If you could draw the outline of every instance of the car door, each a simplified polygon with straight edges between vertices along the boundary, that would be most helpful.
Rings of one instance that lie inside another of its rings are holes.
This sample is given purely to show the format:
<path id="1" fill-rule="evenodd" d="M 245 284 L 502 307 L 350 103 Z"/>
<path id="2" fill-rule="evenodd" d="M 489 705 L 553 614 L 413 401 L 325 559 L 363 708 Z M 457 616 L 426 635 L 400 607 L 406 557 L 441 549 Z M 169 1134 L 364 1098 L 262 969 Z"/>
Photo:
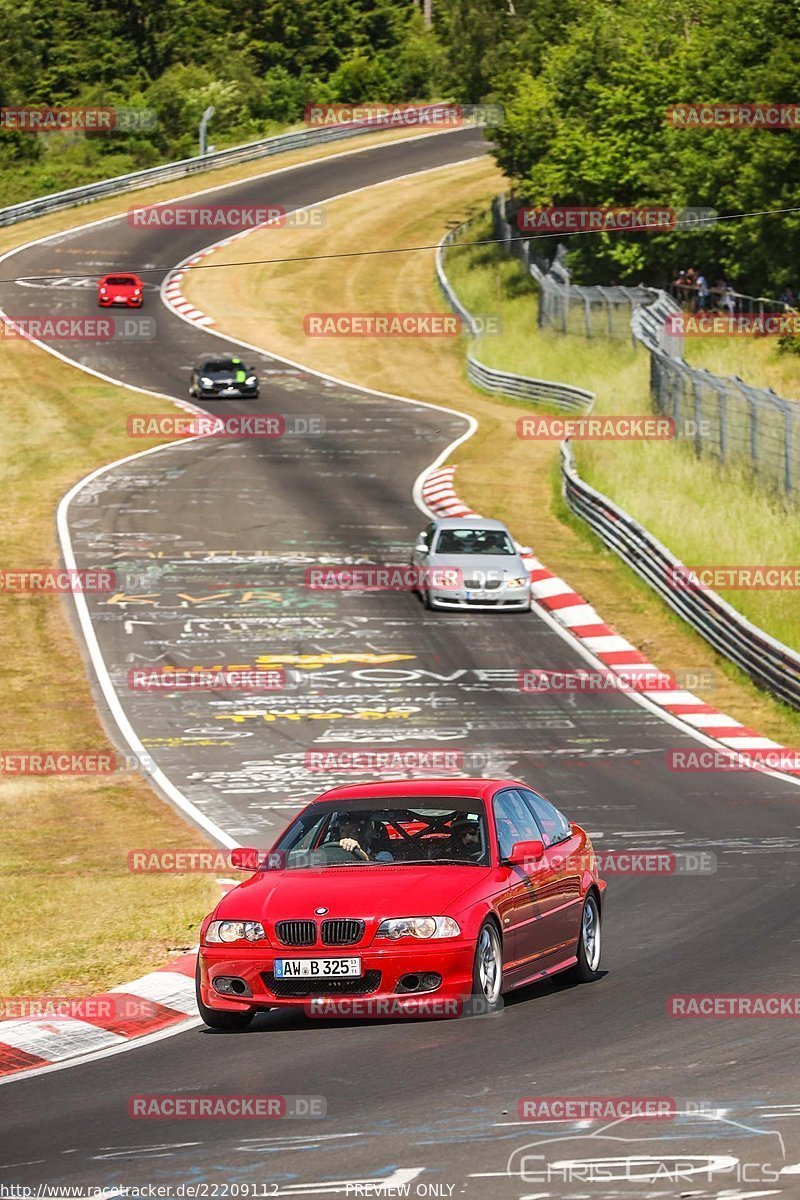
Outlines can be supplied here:
<path id="1" fill-rule="evenodd" d="M 546 956 L 551 948 L 551 934 L 544 919 L 547 909 L 540 898 L 540 893 L 548 894 L 549 872 L 536 863 L 525 869 L 522 865 L 508 866 L 506 891 L 498 908 L 503 926 L 504 940 L 508 947 L 506 970 L 522 975 L 534 972 L 536 960 Z M 532 810 L 516 789 L 503 789 L 494 795 L 493 810 L 499 855 L 502 860 L 510 855 L 513 845 L 517 842 L 543 839 L 542 835 Z"/>
<path id="2" fill-rule="evenodd" d="M 538 896 L 542 916 L 547 922 L 549 940 L 554 947 L 570 947 L 578 938 L 582 902 L 581 891 L 581 866 L 580 855 L 581 839 L 574 834 L 567 818 L 547 800 L 532 789 L 519 788 L 521 796 L 530 808 L 538 824 L 545 847 L 542 877 L 539 883 Z"/>

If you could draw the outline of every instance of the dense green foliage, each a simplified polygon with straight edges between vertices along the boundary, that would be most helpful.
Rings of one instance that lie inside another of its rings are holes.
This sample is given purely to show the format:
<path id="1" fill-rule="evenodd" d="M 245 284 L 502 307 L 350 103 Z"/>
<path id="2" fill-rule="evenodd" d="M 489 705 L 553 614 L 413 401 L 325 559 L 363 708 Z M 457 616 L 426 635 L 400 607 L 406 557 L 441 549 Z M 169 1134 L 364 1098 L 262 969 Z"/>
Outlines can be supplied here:
<path id="1" fill-rule="evenodd" d="M 792 207 L 800 173 L 800 129 L 674 128 L 666 120 L 667 107 L 674 104 L 796 102 L 800 99 L 800 6 L 796 0 L 751 0 L 745 7 L 706 0 L 583 0 L 578 17 L 559 29 L 539 62 L 503 74 L 500 70 L 490 84 L 506 107 L 506 122 L 495 131 L 498 158 L 526 202 L 536 205 L 644 205 L 712 207 L 721 215 Z M 695 232 L 608 234 L 574 237 L 569 242 L 571 266 L 582 281 L 664 282 L 677 267 L 697 266 L 709 276 L 722 274 L 743 289 L 776 296 L 784 283 L 796 284 L 800 244 L 800 213 L 725 221 Z"/>
<path id="2" fill-rule="evenodd" d="M 261 137 L 302 119 L 304 107 L 311 102 L 406 101 L 434 96 L 445 73 L 444 57 L 434 34 L 424 30 L 422 16 L 411 0 L 193 0 L 0 0 L 0 106 L 115 106 L 156 109 L 157 125 L 153 130 L 109 134 L 0 132 L 0 205 L 74 185 L 197 153 L 199 119 L 207 105 L 216 108 L 208 137 L 218 148 Z"/>
<path id="3" fill-rule="evenodd" d="M 747 6 L 724 5 L 718 0 L 475 0 L 433 0 L 434 28 L 424 29 L 420 0 L 54 0 L 0 0 L 0 105 L 116 105 L 153 108 L 159 121 L 155 129 L 110 135 L 0 133 L 0 204 L 195 153 L 199 118 L 209 104 L 216 108 L 208 136 L 219 147 L 254 139 L 301 120 L 304 107 L 314 101 L 408 101 L 448 96 L 466 103 L 488 101 L 504 105 L 506 119 L 493 131 L 498 160 L 528 204 L 710 207 L 723 214 L 792 207 L 800 171 L 800 130 L 673 129 L 665 117 L 670 104 L 706 102 L 800 102 L 800 0 L 751 0 Z M 723 274 L 741 289 L 776 294 L 785 283 L 799 283 L 800 219 L 796 213 L 728 221 L 694 232 L 601 234 L 570 239 L 571 264 L 580 280 L 664 282 L 679 266 L 699 266 L 709 277 Z"/>

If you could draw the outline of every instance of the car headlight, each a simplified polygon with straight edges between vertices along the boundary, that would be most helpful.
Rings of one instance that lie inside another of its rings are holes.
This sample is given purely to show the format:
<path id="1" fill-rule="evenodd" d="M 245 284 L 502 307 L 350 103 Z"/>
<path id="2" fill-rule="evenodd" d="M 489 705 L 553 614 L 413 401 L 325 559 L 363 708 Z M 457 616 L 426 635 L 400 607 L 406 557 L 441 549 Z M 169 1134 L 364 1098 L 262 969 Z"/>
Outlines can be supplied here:
<path id="1" fill-rule="evenodd" d="M 103 286 L 98 290 L 100 290 L 100 294 L 104 294 L 103 295 L 107 294 L 107 288 Z"/>
<path id="2" fill-rule="evenodd" d="M 207 387 L 213 387 L 213 380 L 207 377 L 201 377 L 200 380 L 201 385 Z"/>
<path id="3" fill-rule="evenodd" d="M 221 920 L 211 922 L 205 934 L 205 941 L 209 943 L 226 943 L 246 940 L 252 942 L 265 940 L 266 936 L 264 929 L 261 923 L 253 921 Z"/>
<path id="4" fill-rule="evenodd" d="M 524 586 L 529 582 L 529 578 L 526 576 L 524 577 L 512 577 L 506 579 L 506 585 L 510 587 L 519 587 Z"/>
<path id="5" fill-rule="evenodd" d="M 376 937 L 394 940 L 404 937 L 412 937 L 421 939 L 447 938 L 460 936 L 461 931 L 457 922 L 451 917 L 426 917 L 388 918 L 382 921 L 376 933 Z"/>
<path id="6" fill-rule="evenodd" d="M 245 382 L 247 386 L 255 386 L 257 382 L 257 378 L 255 375 L 251 375 L 246 378 Z"/>

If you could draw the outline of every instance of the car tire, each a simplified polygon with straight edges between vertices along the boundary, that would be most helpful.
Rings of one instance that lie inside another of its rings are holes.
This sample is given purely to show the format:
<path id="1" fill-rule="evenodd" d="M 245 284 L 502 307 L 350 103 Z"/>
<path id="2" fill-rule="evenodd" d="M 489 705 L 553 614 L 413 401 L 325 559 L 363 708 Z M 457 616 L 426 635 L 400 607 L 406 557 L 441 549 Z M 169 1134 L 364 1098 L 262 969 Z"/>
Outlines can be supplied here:
<path id="1" fill-rule="evenodd" d="M 425 609 L 430 611 L 434 611 L 434 606 L 431 600 L 430 594 L 427 589 L 423 589 L 421 593 Z"/>
<path id="2" fill-rule="evenodd" d="M 578 948 L 577 963 L 562 974 L 561 978 L 566 982 L 583 983 L 596 980 L 600 974 L 599 970 L 602 947 L 600 906 L 596 894 L 591 890 L 586 897 L 581 914 L 581 921 Z"/>
<path id="3" fill-rule="evenodd" d="M 496 924 L 490 920 L 486 920 L 481 927 L 476 943 L 473 971 L 473 981 L 472 988 L 473 1000 L 480 1001 L 484 1012 L 496 1011 L 501 1006 L 502 978 L 502 943 Z"/>
<path id="4" fill-rule="evenodd" d="M 254 1012 L 247 1013 L 218 1010 L 211 1009 L 203 1003 L 200 988 L 200 964 L 198 959 L 195 976 L 195 984 L 196 998 L 199 1014 L 204 1023 L 211 1029 L 223 1031 L 240 1031 L 248 1027 L 253 1020 Z"/>

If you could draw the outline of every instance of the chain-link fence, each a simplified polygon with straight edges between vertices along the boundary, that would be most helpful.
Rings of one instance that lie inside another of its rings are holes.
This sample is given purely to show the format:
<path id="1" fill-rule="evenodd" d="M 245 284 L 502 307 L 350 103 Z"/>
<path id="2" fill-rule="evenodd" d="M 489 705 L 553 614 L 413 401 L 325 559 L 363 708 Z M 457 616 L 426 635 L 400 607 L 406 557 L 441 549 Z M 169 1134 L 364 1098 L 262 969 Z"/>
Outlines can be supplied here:
<path id="1" fill-rule="evenodd" d="M 559 245 L 552 263 L 537 257 L 532 243 L 518 236 L 513 221 L 514 201 L 498 196 L 493 204 L 495 237 L 502 238 L 507 250 L 523 263 L 539 285 L 539 325 L 587 337 L 632 337 L 648 349 L 651 357 L 651 396 L 655 410 L 675 420 L 676 437 L 693 442 L 697 454 L 711 454 L 722 462 L 747 466 L 759 480 L 797 502 L 800 498 L 800 402 L 782 398 L 770 389 L 751 386 L 737 377 L 720 377 L 683 361 L 683 338 L 667 332 L 667 317 L 682 310 L 666 291 L 651 288 L 587 287 L 571 284 L 563 247 Z M 786 308 L 778 301 L 735 293 L 741 310 L 761 314 Z"/>
<path id="2" fill-rule="evenodd" d="M 538 324 L 542 327 L 554 327 L 558 332 L 574 334 L 588 338 L 607 337 L 623 340 L 629 337 L 632 308 L 653 298 L 648 288 L 616 286 L 584 286 L 572 284 L 565 261 L 566 249 L 562 244 L 556 247 L 553 259 L 549 260 L 537 251 L 537 243 L 520 236 L 515 224 L 515 203 L 510 197 L 496 197 L 493 203 L 494 236 L 501 239 L 509 253 L 520 260 L 539 286 Z"/>
<path id="3" fill-rule="evenodd" d="M 737 377 L 723 378 L 670 357 L 662 351 L 651 350 L 651 394 L 655 408 L 675 421 L 677 437 L 693 440 L 697 453 L 710 453 L 721 461 L 746 465 L 758 477 L 796 501 L 800 498 L 800 404 L 780 397 L 770 389 L 753 388 Z"/>

